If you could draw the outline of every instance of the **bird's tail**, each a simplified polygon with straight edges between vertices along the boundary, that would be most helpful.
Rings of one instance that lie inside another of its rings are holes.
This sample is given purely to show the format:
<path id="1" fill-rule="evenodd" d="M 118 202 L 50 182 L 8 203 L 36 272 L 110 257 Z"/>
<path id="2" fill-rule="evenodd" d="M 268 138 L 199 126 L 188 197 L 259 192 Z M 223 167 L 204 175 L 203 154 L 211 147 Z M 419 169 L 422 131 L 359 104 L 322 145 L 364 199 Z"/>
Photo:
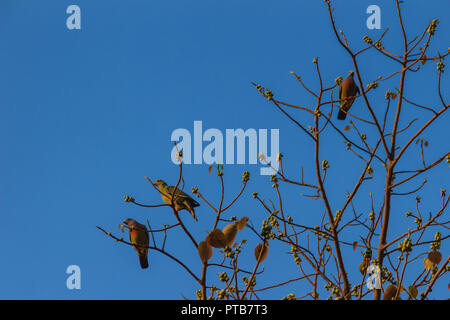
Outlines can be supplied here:
<path id="1" fill-rule="evenodd" d="M 195 210 L 194 210 L 192 205 L 189 202 L 185 202 L 186 209 L 188 210 L 196 222 L 198 222 L 198 220 L 195 214 Z"/>
<path id="2" fill-rule="evenodd" d="M 140 265 L 142 269 L 144 269 L 148 268 L 149 264 L 148 266 L 148 256 L 145 254 L 140 254 L 139 257 Z"/>
<path id="3" fill-rule="evenodd" d="M 345 120 L 347 115 L 345 112 L 340 109 L 338 115 L 337 119 L 338 118 L 340 120 Z"/>
<path id="4" fill-rule="evenodd" d="M 189 211 L 192 216 L 197 223 L 198 221 L 198 220 L 195 214 L 195 210 L 192 208 L 190 208 Z"/>

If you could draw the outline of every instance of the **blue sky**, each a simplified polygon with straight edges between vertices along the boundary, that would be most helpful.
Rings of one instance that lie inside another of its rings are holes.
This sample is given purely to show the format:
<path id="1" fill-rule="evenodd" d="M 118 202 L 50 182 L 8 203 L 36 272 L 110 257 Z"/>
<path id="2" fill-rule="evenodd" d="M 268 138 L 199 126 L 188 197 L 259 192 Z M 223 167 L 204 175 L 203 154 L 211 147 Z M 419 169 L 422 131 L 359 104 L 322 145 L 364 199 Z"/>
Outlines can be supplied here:
<path id="1" fill-rule="evenodd" d="M 140 271 L 134 249 L 106 238 L 95 226 L 99 225 L 116 233 L 118 223 L 129 217 L 158 226 L 175 221 L 167 208 L 144 209 L 123 202 L 122 196 L 129 194 L 142 203 L 161 203 L 160 197 L 143 177 L 161 178 L 174 185 L 179 171 L 170 160 L 170 135 L 175 128 L 193 129 L 193 120 L 202 120 L 204 128 L 280 129 L 280 148 L 285 157 L 287 171 L 298 177 L 300 163 L 305 167 L 305 179 L 314 180 L 311 142 L 255 90 L 250 81 L 264 85 L 285 101 L 305 105 L 313 101 L 288 72 L 296 71 L 307 84 L 318 87 L 312 59 L 318 57 L 325 81 L 330 84 L 340 75 L 345 76 L 352 67 L 351 61 L 334 38 L 323 1 L 174 1 L 0 0 L 0 208 L 0 299 L 168 299 L 195 298 L 196 285 L 180 267 L 158 253 L 150 252 L 148 270 Z M 400 49 L 399 29 L 392 1 L 336 1 L 336 21 L 354 47 L 362 48 L 364 34 L 376 39 L 386 27 L 390 28 L 384 44 L 394 51 Z M 358 176 L 362 164 L 348 153 L 338 136 L 331 129 L 322 142 L 322 157 L 328 159 L 331 166 L 327 179 L 334 211 L 345 202 L 345 191 Z M 275 199 L 268 176 L 259 176 L 259 165 L 225 166 L 226 199 L 230 200 L 241 184 L 241 171 L 250 170 L 251 178 L 247 191 L 228 215 L 249 216 L 258 229 L 266 214 L 251 197 L 251 191 Z M 441 19 L 431 52 L 446 51 L 449 43 L 450 3 L 446 0 L 425 1 L 409 0 L 403 7 L 409 40 L 434 18 Z M 286 252 L 288 248 L 274 243 L 265 264 L 266 272 L 257 284 L 268 285 L 300 275 Z M 299 196 L 304 190 L 282 184 L 286 208 L 300 224 L 318 225 L 322 212 L 318 204 Z M 410 76 L 406 92 L 420 103 L 438 107 L 435 64 L 428 63 L 421 74 Z M 439 208 L 440 188 L 449 188 L 448 164 L 441 164 L 427 175 L 429 182 L 420 193 L 424 212 L 434 212 Z M 216 204 L 219 196 L 217 176 L 208 174 L 208 165 L 191 165 L 184 168 L 187 191 L 194 185 Z M 422 136 L 431 138 L 426 157 L 428 162 L 449 150 L 447 113 Z M 414 226 L 403 213 L 415 209 L 415 195 L 394 200 L 390 238 Z M 167 245 L 200 275 L 201 266 L 196 252 L 181 232 L 172 232 Z M 372 51 L 359 59 L 365 82 L 395 69 L 393 63 Z M 382 201 L 383 173 L 364 187 L 355 202 L 358 212 L 369 212 L 368 202 L 370 190 L 374 194 L 378 209 Z M 198 241 L 202 240 L 214 221 L 212 212 L 203 204 L 196 211 L 201 223 L 195 224 L 186 212 L 182 215 Z M 382 12 L 382 31 L 366 29 L 367 5 L 380 4 Z M 82 275 L 82 290 L 67 290 L 65 269 L 72 264 L 80 265 Z M 259 239 L 247 229 L 237 239 L 249 239 L 242 258 L 243 267 L 253 269 L 253 249 Z M 377 115 L 384 114 L 384 91 L 399 85 L 396 77 L 371 93 Z M 72 3 L 81 7 L 82 30 L 66 29 L 66 9 Z M 358 280 L 359 252 L 345 249 L 344 253 L 352 284 Z M 266 293 L 265 298 L 278 299 L 289 293 L 303 293 L 307 283 L 298 283 Z M 405 170 L 420 166 L 417 147 L 413 146 L 401 165 Z M 411 119 L 430 115 L 410 106 L 401 119 L 403 126 Z M 432 297 L 448 298 L 448 275 L 435 288 Z M 368 116 L 361 100 L 352 107 L 362 116 Z M 219 285 L 216 269 L 211 268 L 209 278 Z M 346 241 L 359 240 L 356 232 L 343 236 Z M 447 95 L 448 75 L 444 73 L 443 94 Z M 409 191 L 419 183 L 420 179 L 401 191 Z M 367 130 L 368 139 L 375 138 L 375 131 Z M 215 251 L 213 258 L 219 261 L 219 253 Z M 443 246 L 444 257 L 450 252 Z"/>

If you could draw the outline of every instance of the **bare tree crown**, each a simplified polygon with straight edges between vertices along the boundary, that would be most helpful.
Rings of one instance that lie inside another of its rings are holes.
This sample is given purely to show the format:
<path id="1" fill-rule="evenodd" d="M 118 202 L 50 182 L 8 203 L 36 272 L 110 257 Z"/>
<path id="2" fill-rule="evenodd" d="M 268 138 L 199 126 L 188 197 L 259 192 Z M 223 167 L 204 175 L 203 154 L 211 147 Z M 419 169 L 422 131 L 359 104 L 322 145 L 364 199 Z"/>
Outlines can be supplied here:
<path id="1" fill-rule="evenodd" d="M 246 216 L 230 217 L 226 214 L 228 209 L 238 205 L 238 199 L 247 193 L 246 187 L 250 177 L 247 171 L 242 174 L 242 188 L 234 192 L 234 196 L 228 203 L 225 199 L 224 167 L 220 165 L 208 168 L 216 172 L 221 192 L 217 206 L 198 187 L 192 188 L 192 197 L 197 197 L 203 209 L 209 211 L 215 216 L 214 225 L 208 226 L 209 234 L 200 242 L 182 221 L 191 217 L 179 211 L 185 209 L 182 201 L 196 201 L 184 192 L 181 200 L 180 192 L 184 189 L 182 154 L 181 150 L 178 180 L 163 204 L 148 205 L 140 203 L 130 196 L 125 196 L 125 201 L 138 206 L 150 208 L 165 207 L 172 212 L 175 222 L 154 230 L 147 219 L 147 231 L 150 235 L 149 252 L 159 252 L 181 266 L 198 283 L 197 298 L 202 299 L 262 299 L 266 291 L 299 281 L 301 294 L 286 294 L 285 299 L 317 299 L 427 299 L 436 283 L 449 269 L 449 257 L 442 254 L 443 241 L 449 238 L 448 230 L 449 224 L 444 214 L 450 199 L 445 189 L 441 190 L 441 202 L 438 210 L 425 215 L 419 195 L 415 199 L 415 211 L 402 213 L 412 221 L 400 234 L 391 234 L 392 203 L 399 201 L 407 201 L 427 184 L 425 174 L 437 166 L 450 161 L 450 151 L 443 150 L 441 156 L 427 162 L 424 155 L 429 142 L 422 135 L 431 126 L 447 111 L 450 105 L 446 102 L 443 90 L 445 59 L 450 53 L 450 48 L 445 54 L 433 52 L 431 46 L 440 21 L 434 20 L 423 26 L 423 31 L 412 38 L 408 37 L 402 13 L 403 1 L 394 0 L 400 29 L 399 37 L 403 48 L 401 52 L 392 52 L 382 44 L 388 29 L 377 40 L 364 35 L 360 44 L 350 44 L 344 31 L 337 28 L 334 15 L 339 13 L 332 6 L 332 1 L 326 0 L 325 5 L 329 15 L 331 31 L 352 62 L 354 68 L 346 80 L 339 76 L 333 84 L 323 81 L 319 58 L 313 59 L 319 86 L 309 86 L 296 72 L 291 72 L 303 90 L 316 101 L 313 105 L 300 105 L 286 102 L 269 89 L 259 84 L 253 84 L 259 93 L 291 122 L 309 139 L 313 164 L 314 179 L 305 181 L 302 174 L 300 178 L 292 178 L 282 164 L 290 158 L 278 155 L 279 168 L 270 180 L 273 190 L 273 195 L 252 194 L 258 209 L 264 213 L 260 231 Z M 357 182 L 342 178 L 349 191 L 343 204 L 332 203 L 329 197 L 334 184 L 327 181 L 327 172 L 333 169 L 331 160 L 322 157 L 323 138 L 332 131 L 348 151 L 350 161 L 361 167 Z M 266 276 L 263 265 L 273 242 L 284 244 L 290 253 L 289 259 L 298 267 L 299 276 L 291 279 L 273 279 L 274 284 L 266 287 L 258 287 L 256 279 Z M 288 213 L 283 206 L 282 184 L 290 184 L 305 192 L 304 196 L 312 201 L 320 201 L 323 209 L 317 213 L 318 223 L 314 226 L 303 225 L 300 217 Z M 424 68 L 435 68 L 436 78 L 427 80 L 436 82 L 435 94 L 442 105 L 431 107 L 420 104 L 415 97 L 404 95 L 406 82 L 411 77 L 418 76 Z M 175 229 L 184 234 L 198 253 L 203 269 L 197 271 L 169 252 L 166 243 L 169 229 Z M 396 71 L 371 79 L 362 74 L 359 57 L 369 52 L 376 52 L 397 65 Z M 373 179 L 378 175 L 384 182 L 384 194 L 374 197 L 371 192 L 367 199 L 371 209 L 369 213 L 359 214 L 353 200 L 368 195 L 360 193 L 361 187 Z M 353 274 L 355 268 L 346 264 L 344 252 L 345 247 L 361 251 L 360 274 Z M 418 147 L 421 166 L 417 168 L 403 168 L 401 161 L 414 145 Z M 375 101 L 372 95 L 374 90 L 380 90 L 389 79 L 398 81 L 396 88 L 386 88 L 385 101 Z M 416 108 L 426 111 L 429 116 L 403 123 L 401 115 Z M 258 240 L 257 247 L 249 248 L 246 240 L 235 242 L 238 232 Z M 240 254 L 255 255 L 254 265 L 246 268 L 240 265 Z M 109 237 L 136 248 L 140 246 L 97 227 Z M 373 273 L 379 276 L 380 286 L 371 288 L 365 285 Z M 423 269 L 408 268 L 416 260 L 423 261 Z M 147 179 L 157 193 L 162 191 L 151 179 Z M 349 233 L 355 240 L 348 242 L 342 240 Z M 302 112 L 301 118 L 292 114 L 293 110 Z M 368 130 L 375 130 L 376 135 L 367 136 Z M 349 109 L 354 102 L 359 108 Z M 347 118 L 349 124 L 338 121 Z M 127 226 L 122 225 L 122 231 L 126 231 Z M 411 130 L 418 124 L 419 129 Z M 358 283 L 350 283 L 357 278 Z"/>

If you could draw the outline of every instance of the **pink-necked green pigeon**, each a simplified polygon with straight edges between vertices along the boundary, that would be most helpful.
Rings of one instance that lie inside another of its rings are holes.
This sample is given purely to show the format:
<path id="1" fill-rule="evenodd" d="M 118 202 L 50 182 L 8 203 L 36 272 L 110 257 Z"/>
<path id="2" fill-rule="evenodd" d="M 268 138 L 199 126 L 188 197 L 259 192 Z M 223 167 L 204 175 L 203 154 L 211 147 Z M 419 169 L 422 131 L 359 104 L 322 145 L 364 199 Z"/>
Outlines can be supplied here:
<path id="1" fill-rule="evenodd" d="M 133 245 L 138 255 L 140 263 L 141 268 L 144 269 L 148 268 L 148 253 L 149 237 L 146 226 L 137 222 L 133 219 L 129 218 L 125 220 L 124 219 L 123 224 L 127 225 L 129 230 L 129 240 Z"/>
<path id="2" fill-rule="evenodd" d="M 343 80 L 339 88 L 340 109 L 337 118 L 340 120 L 345 120 L 346 116 L 346 112 L 349 111 L 354 101 L 356 96 L 360 93 L 360 89 L 356 84 L 354 80 L 354 71 L 350 71 L 347 78 Z"/>

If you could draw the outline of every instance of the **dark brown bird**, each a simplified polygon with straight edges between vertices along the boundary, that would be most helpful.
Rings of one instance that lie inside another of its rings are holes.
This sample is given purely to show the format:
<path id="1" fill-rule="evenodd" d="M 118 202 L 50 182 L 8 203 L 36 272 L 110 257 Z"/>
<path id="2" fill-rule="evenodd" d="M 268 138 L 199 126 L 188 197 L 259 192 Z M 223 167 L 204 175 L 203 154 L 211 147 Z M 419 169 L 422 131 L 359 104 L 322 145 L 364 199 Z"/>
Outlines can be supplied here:
<path id="1" fill-rule="evenodd" d="M 354 71 L 350 71 L 346 79 L 343 80 L 339 88 L 340 109 L 337 118 L 340 120 L 345 120 L 346 116 L 347 116 L 346 112 L 349 111 L 356 97 L 360 92 L 359 88 L 356 84 L 354 80 Z"/>

